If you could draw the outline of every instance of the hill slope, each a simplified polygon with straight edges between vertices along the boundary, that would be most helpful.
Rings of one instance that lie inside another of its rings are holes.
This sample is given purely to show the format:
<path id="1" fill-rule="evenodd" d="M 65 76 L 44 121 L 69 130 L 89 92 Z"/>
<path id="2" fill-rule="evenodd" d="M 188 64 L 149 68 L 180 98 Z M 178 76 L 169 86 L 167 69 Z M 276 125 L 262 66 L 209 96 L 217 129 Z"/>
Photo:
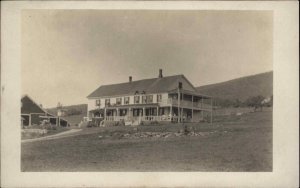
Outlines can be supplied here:
<path id="1" fill-rule="evenodd" d="M 80 123 L 81 119 L 82 121 L 84 116 L 85 117 L 87 114 L 87 104 L 78 104 L 80 105 L 63 106 L 63 109 L 68 112 L 67 113 L 63 118 L 67 120 L 71 125 Z M 46 109 L 49 113 L 53 113 L 51 114 L 57 115 L 57 108 L 48 108 L 50 109 Z M 68 114 L 69 112 L 69 116 Z"/>
<path id="2" fill-rule="evenodd" d="M 267 97 L 273 95 L 273 72 L 271 71 L 272 72 L 268 72 L 250 76 L 244 77 L 239 78 L 228 81 L 215 84 L 208 85 L 202 86 L 196 88 L 199 93 L 210 95 L 217 98 L 234 100 L 236 99 L 240 99 L 238 100 L 243 101 L 250 97 L 255 96 L 261 95 L 265 97 Z"/>

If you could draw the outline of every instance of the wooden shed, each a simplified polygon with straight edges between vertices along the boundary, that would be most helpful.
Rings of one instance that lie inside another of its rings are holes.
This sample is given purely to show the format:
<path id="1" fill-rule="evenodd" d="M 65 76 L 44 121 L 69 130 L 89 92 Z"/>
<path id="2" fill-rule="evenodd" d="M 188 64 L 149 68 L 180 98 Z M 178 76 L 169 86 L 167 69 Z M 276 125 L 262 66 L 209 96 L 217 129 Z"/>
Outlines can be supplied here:
<path id="1" fill-rule="evenodd" d="M 69 124 L 66 120 L 62 118 L 49 113 L 45 110 L 27 95 L 26 95 L 22 97 L 21 102 L 21 121 L 22 121 L 21 125 L 25 127 L 25 126 L 40 125 L 42 121 L 46 119 L 49 120 L 52 125 L 61 126 L 69 126 Z"/>

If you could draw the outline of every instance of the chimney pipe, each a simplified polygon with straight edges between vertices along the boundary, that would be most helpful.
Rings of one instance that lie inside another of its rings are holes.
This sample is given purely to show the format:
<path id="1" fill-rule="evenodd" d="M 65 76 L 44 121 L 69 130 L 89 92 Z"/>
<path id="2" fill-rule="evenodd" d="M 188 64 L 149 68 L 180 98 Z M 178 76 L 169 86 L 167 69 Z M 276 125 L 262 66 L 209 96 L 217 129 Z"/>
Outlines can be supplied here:
<path id="1" fill-rule="evenodd" d="M 132 82 L 132 76 L 129 76 L 129 82 Z"/>
<path id="2" fill-rule="evenodd" d="M 159 78 L 162 78 L 163 77 L 162 73 L 162 69 L 159 69 Z"/>

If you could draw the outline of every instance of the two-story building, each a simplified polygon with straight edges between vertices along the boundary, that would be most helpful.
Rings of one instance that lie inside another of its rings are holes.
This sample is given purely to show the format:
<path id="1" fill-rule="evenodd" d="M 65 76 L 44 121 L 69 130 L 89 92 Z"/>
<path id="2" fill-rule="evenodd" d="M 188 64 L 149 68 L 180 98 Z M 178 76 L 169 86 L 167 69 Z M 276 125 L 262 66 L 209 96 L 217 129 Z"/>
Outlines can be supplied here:
<path id="1" fill-rule="evenodd" d="M 143 121 L 156 121 L 179 122 L 183 121 L 190 122 L 198 122 L 204 118 L 205 116 L 212 115 L 212 98 L 208 96 L 199 94 L 194 87 L 184 75 L 178 75 L 163 77 L 161 68 L 159 71 L 159 76 L 155 78 L 133 81 L 131 75 L 128 82 L 109 85 L 103 85 L 98 88 L 89 95 L 88 96 L 88 112 L 87 116 L 90 118 L 95 118 L 99 117 L 104 118 L 105 121 L 112 121 L 129 120 L 133 122 L 133 124 L 138 124 Z"/>

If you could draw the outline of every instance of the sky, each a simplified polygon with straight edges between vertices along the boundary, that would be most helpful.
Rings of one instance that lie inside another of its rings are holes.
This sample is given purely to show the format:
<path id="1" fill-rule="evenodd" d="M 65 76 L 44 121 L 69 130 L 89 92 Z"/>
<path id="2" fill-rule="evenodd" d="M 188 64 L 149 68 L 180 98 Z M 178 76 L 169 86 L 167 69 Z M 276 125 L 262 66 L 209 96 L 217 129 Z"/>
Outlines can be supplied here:
<path id="1" fill-rule="evenodd" d="M 64 105 L 70 105 L 87 103 L 87 96 L 101 85 L 127 82 L 130 75 L 135 80 L 157 77 L 159 69 L 163 69 L 163 76 L 183 74 L 189 79 L 194 86 L 199 86 L 221 82 L 236 78 L 266 72 L 272 70 L 273 54 L 273 19 L 271 11 L 245 11 L 157 10 L 22 10 L 21 62 L 22 94 L 27 94 L 45 107 L 55 107 L 59 101 Z"/>

